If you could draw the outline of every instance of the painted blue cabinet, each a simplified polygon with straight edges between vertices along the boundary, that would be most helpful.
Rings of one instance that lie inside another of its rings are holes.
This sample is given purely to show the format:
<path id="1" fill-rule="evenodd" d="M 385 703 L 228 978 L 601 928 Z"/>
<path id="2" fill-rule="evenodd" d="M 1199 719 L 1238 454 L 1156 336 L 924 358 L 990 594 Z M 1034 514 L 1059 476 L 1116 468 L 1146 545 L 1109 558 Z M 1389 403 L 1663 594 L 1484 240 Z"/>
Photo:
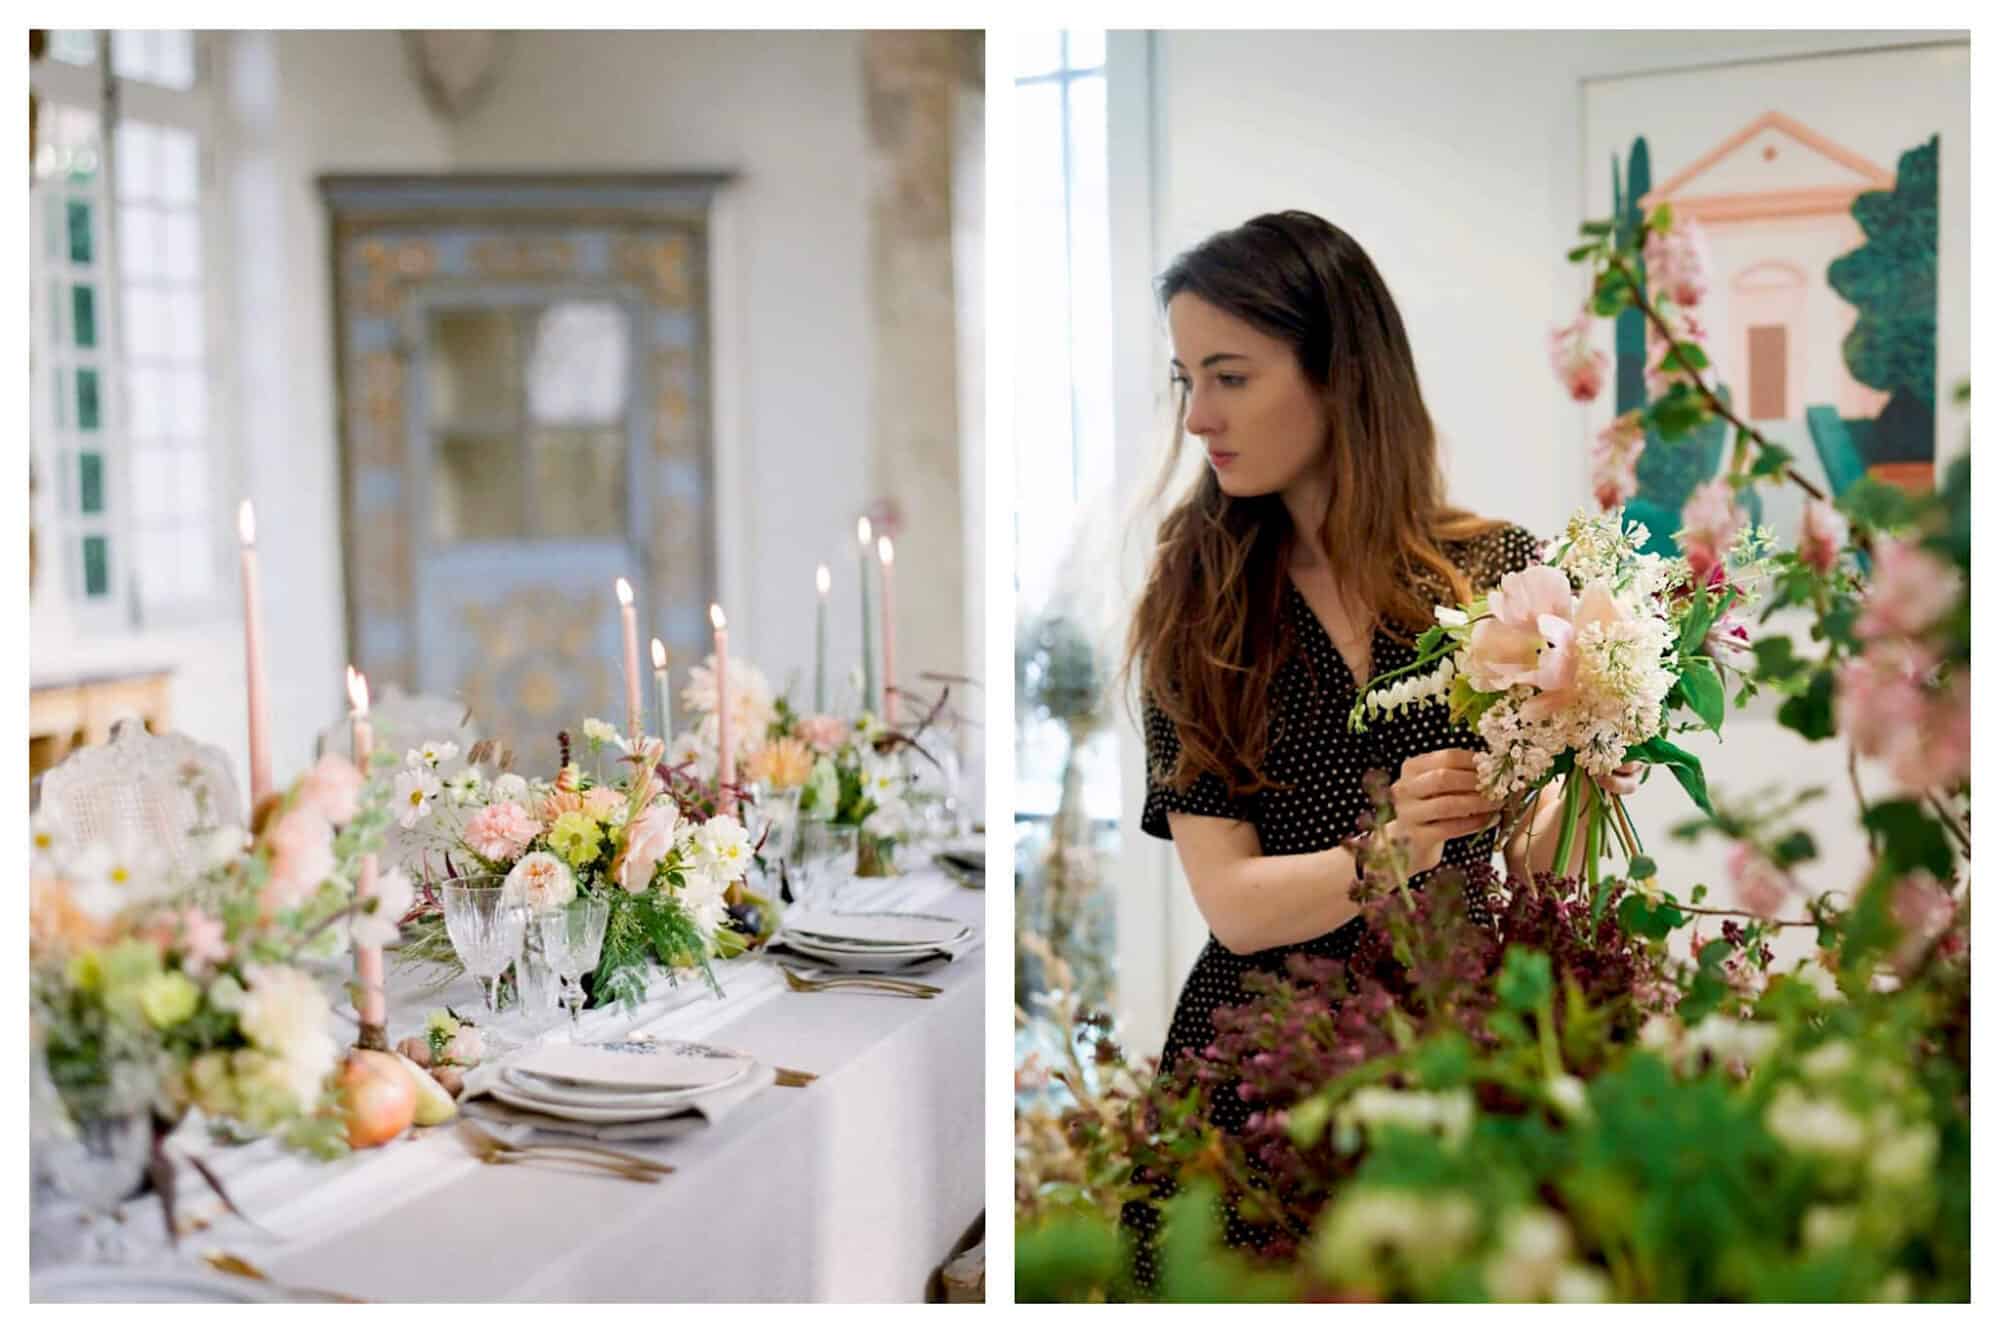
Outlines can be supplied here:
<path id="1" fill-rule="evenodd" d="M 345 581 L 350 654 L 375 683 L 464 700 L 483 734 L 506 739 L 522 765 L 546 772 L 555 762 L 555 732 L 593 714 L 622 725 L 624 708 L 615 578 L 627 577 L 636 589 L 641 638 L 661 637 L 680 670 L 705 651 L 706 607 L 715 595 L 708 276 L 710 204 L 723 176 L 608 177 L 327 176 L 320 182 L 331 216 L 336 269 Z"/>

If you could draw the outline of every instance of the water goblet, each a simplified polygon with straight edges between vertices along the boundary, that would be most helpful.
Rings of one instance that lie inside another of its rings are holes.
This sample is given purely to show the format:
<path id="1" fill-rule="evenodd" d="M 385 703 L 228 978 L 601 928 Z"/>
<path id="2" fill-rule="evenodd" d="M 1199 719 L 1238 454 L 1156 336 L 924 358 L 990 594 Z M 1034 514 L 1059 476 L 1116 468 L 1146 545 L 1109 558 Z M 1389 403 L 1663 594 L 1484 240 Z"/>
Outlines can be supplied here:
<path id="1" fill-rule="evenodd" d="M 152 1146 L 152 1109 L 149 1083 L 135 1071 L 113 1070 L 106 1083 L 62 1090 L 46 1109 L 48 1117 L 37 1131 L 40 1161 L 56 1190 L 83 1209 L 82 1256 L 85 1260 L 114 1261 L 128 1257 L 132 1250 L 114 1215 L 117 1208 L 141 1183 Z"/>
<path id="2" fill-rule="evenodd" d="M 797 895 L 801 904 L 812 907 L 831 907 L 838 890 L 852 878 L 857 850 L 858 829 L 854 826 L 812 821 L 803 824 L 800 831 L 800 885 Z"/>
<path id="3" fill-rule="evenodd" d="M 501 976 L 520 953 L 527 920 L 525 910 L 508 902 L 504 876 L 494 875 L 461 876 L 445 882 L 442 892 L 447 932 L 464 967 L 480 983 L 489 1021 L 497 1020 L 499 1009 L 498 989 Z"/>
<path id="4" fill-rule="evenodd" d="M 585 996 L 580 978 L 596 967 L 600 959 L 609 913 L 609 902 L 604 898 L 579 896 L 564 906 L 545 912 L 536 918 L 536 926 L 549 967 L 561 981 L 564 999 L 570 1008 L 572 1039 L 576 1037 L 580 1024 L 580 1010 Z"/>

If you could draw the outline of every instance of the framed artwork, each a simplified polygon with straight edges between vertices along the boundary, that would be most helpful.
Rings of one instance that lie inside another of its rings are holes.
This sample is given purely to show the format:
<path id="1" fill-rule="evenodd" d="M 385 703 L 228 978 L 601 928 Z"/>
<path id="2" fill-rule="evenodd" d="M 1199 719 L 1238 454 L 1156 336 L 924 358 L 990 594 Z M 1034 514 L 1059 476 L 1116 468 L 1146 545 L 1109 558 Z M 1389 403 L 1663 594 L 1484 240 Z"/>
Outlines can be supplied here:
<path id="1" fill-rule="evenodd" d="M 1969 42 L 1737 63 L 1584 82 L 1585 215 L 1636 217 L 1664 202 L 1701 225 L 1709 257 L 1709 290 L 1697 311 L 1724 396 L 1746 421 L 1793 453 L 1799 471 L 1836 496 L 1864 474 L 1914 490 L 1929 489 L 1943 463 L 1964 445 L 1965 419 L 1952 394 L 1969 369 Z M 1725 464 L 1729 427 L 1717 420 L 1680 442 L 1649 438 L 1638 466 L 1639 492 L 1628 506 L 1668 552 L 1688 493 Z M 1593 405 L 1593 430 L 1643 401 L 1647 329 L 1637 311 L 1627 311 L 1610 330 L 1616 389 Z M 1765 489 L 1754 514 L 1785 542 L 1795 533 L 1804 498 L 1794 490 Z"/>

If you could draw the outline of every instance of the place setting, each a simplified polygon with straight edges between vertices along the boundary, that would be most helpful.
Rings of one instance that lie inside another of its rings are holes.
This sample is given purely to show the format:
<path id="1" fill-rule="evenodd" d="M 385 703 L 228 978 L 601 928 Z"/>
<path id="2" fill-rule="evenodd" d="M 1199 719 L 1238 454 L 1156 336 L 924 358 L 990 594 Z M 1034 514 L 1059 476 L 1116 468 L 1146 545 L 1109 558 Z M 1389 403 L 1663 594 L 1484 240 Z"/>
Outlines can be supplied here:
<path id="1" fill-rule="evenodd" d="M 847 990 L 932 999 L 943 989 L 914 977 L 952 963 L 976 945 L 977 933 L 972 926 L 949 916 L 907 911 L 844 912 L 805 910 L 789 914 L 770 949 L 792 992 Z M 800 961 L 796 965 L 778 959 L 784 954 Z"/>

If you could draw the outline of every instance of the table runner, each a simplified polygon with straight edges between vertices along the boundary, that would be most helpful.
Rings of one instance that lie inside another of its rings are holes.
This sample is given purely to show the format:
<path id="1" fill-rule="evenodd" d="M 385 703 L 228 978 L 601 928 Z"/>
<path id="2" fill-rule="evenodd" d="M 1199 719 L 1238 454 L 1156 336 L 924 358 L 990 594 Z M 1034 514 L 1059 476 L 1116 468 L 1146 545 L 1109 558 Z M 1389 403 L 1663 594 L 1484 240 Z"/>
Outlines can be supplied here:
<path id="1" fill-rule="evenodd" d="M 241 1207 L 274 1237 L 229 1217 L 182 1241 L 190 1255 L 218 1247 L 252 1260 L 276 1281 L 377 1300 L 880 1300 L 920 1300 L 928 1276 L 983 1208 L 984 948 L 924 975 L 944 993 L 924 1001 L 847 992 L 796 995 L 770 963 L 752 956 L 718 966 L 726 997 L 717 1001 L 700 982 L 657 988 L 640 1010 L 585 1014 L 585 1037 L 603 1040 L 641 1029 L 662 1038 L 703 1039 L 746 1049 L 764 1062 L 817 1072 L 820 1079 L 806 1089 L 773 1088 L 723 1122 L 659 1151 L 677 1173 L 657 1185 L 527 1166 L 487 1166 L 470 1156 L 451 1125 L 329 1166 L 299 1161 L 265 1145 L 209 1153 Z M 858 880 L 841 902 L 842 910 L 897 908 L 941 912 L 982 926 L 984 897 L 929 869 L 877 884 Z M 464 979 L 437 996 L 415 993 L 416 977 L 392 973 L 392 1033 L 416 1030 L 425 1011 L 447 1000 L 469 1012 L 478 1002 Z"/>

